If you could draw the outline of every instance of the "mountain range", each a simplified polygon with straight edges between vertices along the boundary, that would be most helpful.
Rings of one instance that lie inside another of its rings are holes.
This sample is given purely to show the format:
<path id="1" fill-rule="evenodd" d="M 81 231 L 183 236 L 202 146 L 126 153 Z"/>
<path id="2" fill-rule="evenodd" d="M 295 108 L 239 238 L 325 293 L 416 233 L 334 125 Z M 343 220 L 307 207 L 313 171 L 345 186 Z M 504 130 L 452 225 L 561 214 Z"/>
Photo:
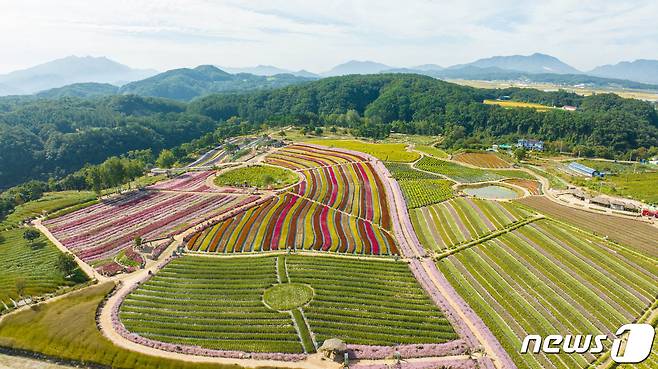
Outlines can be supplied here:
<path id="1" fill-rule="evenodd" d="M 119 86 L 129 82 L 142 79 L 154 75 L 158 71 L 147 69 L 134 69 L 104 57 L 87 57 L 70 56 L 6 74 L 0 76 L 0 94 L 31 94 L 48 89 L 60 87 L 71 84 L 88 82 L 107 83 Z"/>
<path id="2" fill-rule="evenodd" d="M 181 68 L 159 73 L 153 70 L 134 69 L 104 57 L 82 57 L 70 56 L 0 76 L 0 96 L 34 94 L 40 97 L 61 97 L 65 96 L 88 97 L 116 94 L 136 94 L 144 96 L 162 97 L 180 100 L 190 100 L 197 97 L 214 93 L 225 93 L 277 88 L 321 78 L 353 74 L 403 73 L 420 74 L 442 79 L 449 79 L 518 81 L 554 83 L 559 85 L 658 90 L 658 60 L 641 60 L 601 66 L 584 73 L 550 55 L 536 53 L 531 55 L 496 56 L 477 60 L 471 63 L 443 67 L 435 64 L 427 64 L 402 68 L 375 62 L 354 60 L 338 65 L 323 73 L 315 74 L 304 70 L 292 71 L 269 65 L 238 68 L 221 68 L 210 65 L 204 65 L 193 68 Z"/>

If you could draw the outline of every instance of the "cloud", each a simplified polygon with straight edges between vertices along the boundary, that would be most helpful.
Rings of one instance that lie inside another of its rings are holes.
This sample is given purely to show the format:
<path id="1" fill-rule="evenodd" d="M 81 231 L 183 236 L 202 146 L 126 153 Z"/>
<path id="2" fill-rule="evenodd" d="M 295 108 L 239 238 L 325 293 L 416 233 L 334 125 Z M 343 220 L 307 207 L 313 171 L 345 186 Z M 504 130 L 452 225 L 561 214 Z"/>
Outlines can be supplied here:
<path id="1" fill-rule="evenodd" d="M 287 0 L 233 0 L 221 1 L 199 0 L 100 0 L 22 1 L 0 0 L 0 32 L 7 36 L 0 38 L 0 48 L 7 50 L 0 61 L 0 73 L 67 55 L 104 55 L 133 66 L 163 69 L 201 64 L 240 65 L 270 64 L 295 69 L 326 70 L 335 64 L 351 59 L 370 59 L 397 66 L 407 66 L 428 63 L 451 65 L 493 55 L 526 54 L 542 52 L 554 55 L 584 70 L 600 64 L 639 58 L 658 58 L 658 29 L 655 24 L 658 2 L 649 0 L 624 1 L 606 0 L 558 0 L 535 2 L 512 0 L 485 1 L 481 0 L 408 0 L 403 2 L 390 0 L 337 0 L 315 1 Z"/>

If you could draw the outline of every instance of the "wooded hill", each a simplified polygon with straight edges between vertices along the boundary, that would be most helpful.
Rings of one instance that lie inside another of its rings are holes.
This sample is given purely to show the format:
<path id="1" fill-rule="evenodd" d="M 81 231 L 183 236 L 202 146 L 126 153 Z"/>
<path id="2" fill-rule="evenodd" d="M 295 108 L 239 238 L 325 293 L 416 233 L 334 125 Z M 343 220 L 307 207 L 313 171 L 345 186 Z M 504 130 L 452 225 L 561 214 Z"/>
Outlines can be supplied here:
<path id="1" fill-rule="evenodd" d="M 87 163 L 96 164 L 111 156 L 123 154 L 130 150 L 151 148 L 156 155 L 160 149 L 176 146 L 225 126 L 239 124 L 241 132 L 258 128 L 263 122 L 272 126 L 296 124 L 311 128 L 329 125 L 349 128 L 357 136 L 384 138 L 391 132 L 446 135 L 446 146 L 458 147 L 471 144 L 473 136 L 482 142 L 498 138 L 532 137 L 551 141 L 562 140 L 567 143 L 595 148 L 607 156 L 619 155 L 633 149 L 658 147 L 658 118 L 654 105 L 637 100 L 623 99 L 615 95 L 601 95 L 585 97 L 565 92 L 545 92 L 527 89 L 486 90 L 461 86 L 423 76 L 406 74 L 384 74 L 380 75 L 357 75 L 329 78 L 279 89 L 238 94 L 220 94 L 198 99 L 188 104 L 157 98 L 138 97 L 133 95 L 104 97 L 89 99 L 71 98 L 49 99 L 8 97 L 0 99 L 0 183 L 3 188 L 32 179 L 58 178 L 79 169 Z M 510 109 L 482 104 L 483 99 L 494 99 L 509 95 L 513 100 L 533 102 L 552 106 L 575 105 L 579 110 L 572 112 L 556 109 L 540 112 L 528 108 Z M 241 118 L 227 123 L 227 119 L 234 116 Z"/>

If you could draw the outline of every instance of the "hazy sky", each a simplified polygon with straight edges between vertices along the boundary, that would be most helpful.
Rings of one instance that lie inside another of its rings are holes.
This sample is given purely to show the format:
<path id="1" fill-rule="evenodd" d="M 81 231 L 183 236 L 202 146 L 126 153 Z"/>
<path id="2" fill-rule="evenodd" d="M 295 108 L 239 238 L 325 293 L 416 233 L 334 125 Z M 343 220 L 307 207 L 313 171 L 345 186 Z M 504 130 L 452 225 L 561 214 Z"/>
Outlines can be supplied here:
<path id="1" fill-rule="evenodd" d="M 164 70 L 176 67 L 210 64 L 229 66 L 247 66 L 269 64 L 292 69 L 304 68 L 314 72 L 325 71 L 334 65 L 351 59 L 379 61 L 394 66 L 408 66 L 430 63 L 450 65 L 493 55 L 529 54 L 535 52 L 551 54 L 580 69 L 587 70 L 597 65 L 641 58 L 658 59 L 658 0 L 555 0 L 467 0 L 445 1 L 416 0 L 310 1 L 287 0 L 249 1 L 159 0 L 0 0 L 0 74 L 69 55 L 105 56 L 131 66 Z"/>

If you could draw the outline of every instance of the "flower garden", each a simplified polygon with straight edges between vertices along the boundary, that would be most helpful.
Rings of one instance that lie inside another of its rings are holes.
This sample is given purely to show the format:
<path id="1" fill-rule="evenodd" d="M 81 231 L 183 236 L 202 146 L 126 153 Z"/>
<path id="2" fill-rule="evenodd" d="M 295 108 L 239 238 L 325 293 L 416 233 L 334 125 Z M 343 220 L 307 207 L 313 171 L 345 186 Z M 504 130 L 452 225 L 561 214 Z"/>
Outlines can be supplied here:
<path id="1" fill-rule="evenodd" d="M 590 354 L 551 354 L 519 355 L 519 347 L 526 334 L 538 334 L 544 336 L 558 332 L 568 332 L 572 334 L 605 334 L 612 336 L 615 330 L 622 325 L 636 320 L 655 299 L 658 289 L 658 276 L 655 261 L 594 236 L 548 220 L 540 220 L 442 259 L 437 263 L 444 276 L 484 321 L 520 369 L 531 368 L 584 368 L 596 358 Z"/>
<path id="2" fill-rule="evenodd" d="M 287 249 L 324 251 L 368 255 L 389 255 L 398 253 L 394 238 L 390 233 L 391 221 L 384 185 L 370 162 L 361 156 L 340 151 L 306 145 L 292 145 L 266 157 L 269 163 L 282 166 L 301 173 L 305 179 L 287 191 L 267 199 L 244 212 L 213 225 L 187 238 L 187 248 L 193 251 L 225 253 L 282 250 Z"/>
<path id="3" fill-rule="evenodd" d="M 429 156 L 425 156 L 414 164 L 415 168 L 441 175 L 458 182 L 467 183 L 495 181 L 507 178 L 513 178 L 534 179 L 534 177 L 523 171 L 510 169 L 508 170 L 489 170 L 467 167 L 449 161 L 437 159 Z"/>
<path id="4" fill-rule="evenodd" d="M 410 215 L 414 229 L 422 244 L 428 248 L 437 251 L 452 249 L 470 241 L 480 238 L 495 231 L 517 224 L 533 214 L 509 202 L 491 201 L 475 198 L 460 197 L 434 205 L 411 210 Z"/>
<path id="5" fill-rule="evenodd" d="M 341 257 L 287 255 L 234 258 L 189 256 L 175 259 L 129 294 L 122 303 L 115 323 L 124 335 L 135 342 L 167 350 L 188 352 L 201 355 L 225 357 L 245 357 L 247 352 L 251 358 L 276 358 L 282 360 L 300 360 L 305 352 L 313 352 L 326 339 L 336 337 L 343 339 L 349 346 L 351 355 L 363 358 L 381 358 L 392 353 L 390 347 L 396 345 L 405 356 L 437 356 L 463 353 L 467 346 L 456 335 L 450 324 L 412 275 L 407 264 L 390 260 L 360 260 Z M 273 286 L 282 286 L 309 286 L 314 291 L 309 303 L 307 296 L 288 312 L 270 309 L 263 300 L 263 295 L 271 291 Z"/>
<path id="6" fill-rule="evenodd" d="M 510 163 L 509 163 L 496 154 L 488 152 L 464 152 L 454 155 L 453 158 L 455 160 L 464 163 L 483 168 L 510 168 Z"/>
<path id="7" fill-rule="evenodd" d="M 90 206 L 43 223 L 56 238 L 65 246 L 86 262 L 110 258 L 131 244 L 133 238 L 137 235 L 146 241 L 169 237 L 203 221 L 255 200 L 234 195 L 208 195 L 189 193 L 175 193 L 152 191 L 138 191 Z"/>

